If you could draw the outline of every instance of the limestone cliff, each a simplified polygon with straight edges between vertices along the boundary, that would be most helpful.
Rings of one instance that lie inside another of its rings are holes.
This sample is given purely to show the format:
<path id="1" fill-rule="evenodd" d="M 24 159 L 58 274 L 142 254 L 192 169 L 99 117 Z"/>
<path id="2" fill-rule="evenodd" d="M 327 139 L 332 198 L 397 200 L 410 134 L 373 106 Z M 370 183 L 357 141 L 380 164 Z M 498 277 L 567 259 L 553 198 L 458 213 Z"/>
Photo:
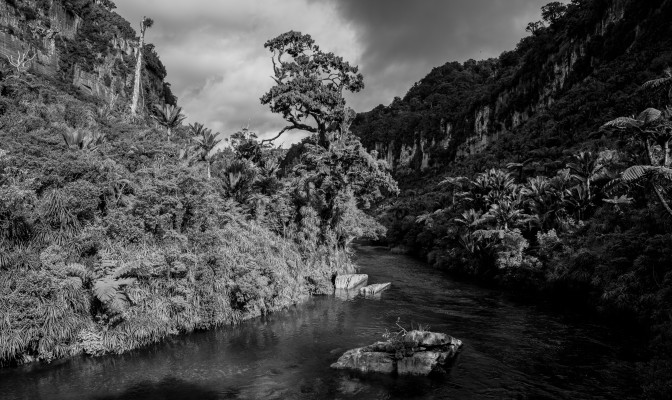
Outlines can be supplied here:
<path id="1" fill-rule="evenodd" d="M 36 56 L 30 64 L 29 72 L 53 77 L 72 84 L 83 92 L 107 100 L 115 98 L 126 99 L 131 92 L 133 81 L 133 69 L 138 48 L 138 39 L 130 24 L 112 10 L 113 2 L 98 0 L 0 0 L 0 57 L 4 62 L 23 51 Z M 152 62 L 161 66 L 152 70 L 146 68 L 143 78 L 148 81 L 146 96 L 153 102 L 163 102 L 165 98 L 164 87 L 165 69 L 151 49 Z"/>
<path id="2" fill-rule="evenodd" d="M 625 116 L 636 108 L 629 99 L 637 86 L 615 83 L 614 76 L 631 76 L 637 73 L 653 76 L 672 62 L 671 38 L 668 21 L 672 16 L 672 0 L 652 0 L 644 3 L 633 0 L 589 0 L 570 7 L 565 16 L 536 34 L 523 39 L 515 50 L 503 53 L 498 59 L 477 62 L 472 60 L 463 64 L 451 63 L 434 69 L 426 78 L 415 84 L 403 99 L 397 98 L 393 103 L 359 115 L 353 125 L 353 130 L 370 149 L 374 149 L 399 173 L 443 167 L 454 161 L 482 153 L 495 142 L 502 149 L 514 138 L 517 146 L 528 144 L 540 148 L 557 146 L 560 140 L 567 147 L 579 142 L 607 116 L 597 114 L 600 109 Z M 577 117 L 585 115 L 581 123 L 565 124 L 585 132 L 562 132 L 562 124 L 573 111 Z M 588 87 L 594 87 L 593 93 L 610 90 L 612 95 L 596 96 L 590 94 Z M 582 98 L 590 97 L 590 109 L 580 107 Z M 511 158 L 516 149 L 509 149 L 503 156 Z M 643 81 L 644 77 L 632 77 L 636 81 Z M 513 158 L 527 158 L 519 154 Z"/>

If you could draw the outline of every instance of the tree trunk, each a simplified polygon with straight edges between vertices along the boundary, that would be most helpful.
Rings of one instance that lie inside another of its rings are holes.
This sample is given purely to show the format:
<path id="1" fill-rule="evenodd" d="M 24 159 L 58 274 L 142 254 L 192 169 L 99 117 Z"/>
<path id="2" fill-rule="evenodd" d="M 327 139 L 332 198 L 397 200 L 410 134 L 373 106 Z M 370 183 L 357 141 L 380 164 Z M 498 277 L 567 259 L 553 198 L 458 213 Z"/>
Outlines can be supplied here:
<path id="1" fill-rule="evenodd" d="M 145 19 L 143 16 L 143 21 L 141 25 L 141 37 L 136 60 L 135 79 L 132 99 L 131 108 L 131 115 L 135 117 L 137 114 L 137 110 L 139 101 L 141 85 L 141 80 L 142 66 L 144 45 L 145 35 Z"/>
<path id="2" fill-rule="evenodd" d="M 207 179 L 210 180 L 211 178 L 211 169 L 210 162 L 206 162 L 207 164 Z"/>

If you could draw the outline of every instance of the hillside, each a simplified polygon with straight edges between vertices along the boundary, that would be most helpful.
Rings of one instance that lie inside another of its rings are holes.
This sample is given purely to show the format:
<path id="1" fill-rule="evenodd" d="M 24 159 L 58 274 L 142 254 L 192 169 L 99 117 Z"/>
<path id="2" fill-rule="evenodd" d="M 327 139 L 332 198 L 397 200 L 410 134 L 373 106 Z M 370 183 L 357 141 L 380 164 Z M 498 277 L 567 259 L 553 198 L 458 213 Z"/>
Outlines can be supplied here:
<path id="1" fill-rule="evenodd" d="M 384 229 L 361 210 L 381 197 L 386 188 L 395 192 L 395 184 L 379 162 L 372 158 L 353 135 L 344 135 L 322 147 L 315 138 L 305 140 L 303 152 L 291 170 L 279 171 L 286 152 L 256 140 L 254 133 L 244 130 L 233 135 L 225 152 L 217 150 L 222 137 L 200 123 L 183 126 L 185 117 L 164 80 L 166 72 L 152 46 L 146 44 L 141 78 L 144 91 L 144 108 L 132 116 L 130 102 L 139 43 L 129 23 L 110 10 L 115 6 L 109 1 L 1 1 L 0 81 L 0 316 L 0 367 L 50 361 L 73 356 L 121 353 L 180 334 L 234 323 L 289 307 L 312 295 L 331 293 L 336 274 L 354 270 L 347 246 L 355 237 L 377 237 Z M 293 35 L 292 40 L 311 40 L 309 36 Z M 343 118 L 335 110 L 333 119 Z"/>
<path id="2" fill-rule="evenodd" d="M 672 70 L 672 1 L 591 0 L 553 3 L 543 8 L 544 22 L 530 24 L 531 35 L 497 59 L 446 64 L 434 69 L 402 97 L 357 116 L 352 128 L 366 146 L 388 162 L 399 180 L 402 194 L 378 209 L 379 220 L 388 228 L 387 242 L 395 251 L 414 254 L 454 274 L 503 285 L 519 291 L 544 293 L 558 298 L 563 304 L 596 310 L 622 324 L 633 323 L 649 329 L 654 345 L 642 364 L 647 376 L 643 385 L 649 398 L 668 398 L 670 391 L 672 260 L 672 156 L 672 110 Z"/>
<path id="3" fill-rule="evenodd" d="M 108 0 L 0 0 L 0 55 L 6 62 L 10 56 L 15 59 L 23 53 L 34 59 L 29 65 L 29 70 L 67 85 L 72 85 L 83 93 L 95 96 L 105 102 L 128 103 L 132 90 L 135 61 L 139 45 L 137 35 L 130 23 L 114 12 L 114 3 Z M 144 47 L 145 60 L 143 77 L 144 103 L 148 108 L 153 104 L 175 104 L 176 100 L 170 90 L 170 85 L 164 81 L 167 73 L 152 45 Z"/>
<path id="4" fill-rule="evenodd" d="M 482 159 L 489 164 L 526 161 L 525 169 L 530 173 L 557 170 L 563 163 L 566 151 L 586 146 L 594 137 L 590 137 L 605 121 L 617 116 L 635 114 L 647 104 L 660 105 L 665 98 L 662 92 L 655 98 L 645 98 L 639 91 L 640 84 L 661 74 L 672 62 L 672 36 L 668 22 L 672 15 L 672 3 L 667 0 L 638 1 L 616 0 L 573 1 L 561 17 L 545 21 L 546 26 L 520 41 L 516 49 L 505 52 L 497 59 L 460 63 L 450 62 L 436 68 L 410 89 L 406 95 L 387 106 L 381 106 L 357 116 L 352 128 L 368 148 L 377 150 L 393 168 L 405 173 L 423 170 L 448 171 L 453 161 Z"/>

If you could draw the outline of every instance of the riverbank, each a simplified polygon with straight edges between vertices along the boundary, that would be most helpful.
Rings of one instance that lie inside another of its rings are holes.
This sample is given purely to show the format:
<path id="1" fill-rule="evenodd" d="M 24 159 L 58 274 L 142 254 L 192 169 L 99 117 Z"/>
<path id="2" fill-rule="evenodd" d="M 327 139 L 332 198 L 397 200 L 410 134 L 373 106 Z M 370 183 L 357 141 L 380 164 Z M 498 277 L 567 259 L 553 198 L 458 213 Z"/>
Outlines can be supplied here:
<path id="1" fill-rule="evenodd" d="M 6 272 L 0 290 L 4 324 L 0 338 L 4 366 L 14 366 L 39 361 L 50 362 L 58 359 L 83 355 L 99 356 L 107 354 L 119 354 L 162 341 L 171 336 L 233 324 L 292 306 L 312 295 L 331 293 L 333 276 L 354 269 L 346 255 L 319 253 L 303 256 L 295 243 L 280 237 L 255 223 L 237 221 L 211 232 L 192 245 L 186 240 L 139 246 L 112 246 L 101 252 L 97 268 L 108 269 L 107 278 L 96 280 L 81 273 L 81 266 L 67 262 L 60 247 L 50 247 L 41 254 L 44 269 L 38 271 L 25 269 Z"/>
<path id="2" fill-rule="evenodd" d="M 507 293 L 449 279 L 442 273 L 412 258 L 392 254 L 381 248 L 359 247 L 353 258 L 372 283 L 393 282 L 392 287 L 378 299 L 355 298 L 344 300 L 331 296 L 312 297 L 299 305 L 231 326 L 185 335 L 174 336 L 161 343 L 123 354 L 103 357 L 79 357 L 58 363 L 57 367 L 38 364 L 0 371 L 3 399 L 44 398 L 55 400 L 71 398 L 122 399 L 150 397 L 163 393 L 197 395 L 204 399 L 228 397 L 244 399 L 267 398 L 388 398 L 481 399 L 526 398 L 637 399 L 640 393 L 635 363 L 623 357 L 623 350 L 636 345 L 626 333 L 576 316 L 549 312 L 542 307 L 513 300 Z M 334 371 L 329 367 L 345 351 L 381 340 L 386 329 L 393 329 L 398 318 L 405 327 L 422 325 L 463 339 L 464 347 L 451 370 L 442 378 L 401 378 Z"/>

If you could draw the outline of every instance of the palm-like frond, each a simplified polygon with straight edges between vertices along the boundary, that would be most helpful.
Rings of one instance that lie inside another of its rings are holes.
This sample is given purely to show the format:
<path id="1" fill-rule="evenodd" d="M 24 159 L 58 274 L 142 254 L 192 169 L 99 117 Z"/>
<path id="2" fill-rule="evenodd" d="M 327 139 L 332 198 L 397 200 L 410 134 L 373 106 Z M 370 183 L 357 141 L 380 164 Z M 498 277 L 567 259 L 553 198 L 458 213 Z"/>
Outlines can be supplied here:
<path id="1" fill-rule="evenodd" d="M 616 196 L 610 199 L 604 199 L 602 200 L 606 203 L 617 205 L 628 205 L 632 204 L 633 200 L 633 199 L 625 195 L 624 195 L 616 197 Z"/>
<path id="2" fill-rule="evenodd" d="M 468 181 L 468 178 L 460 176 L 456 177 L 449 177 L 440 182 L 439 185 L 444 185 L 448 184 L 450 185 L 459 186 Z"/>
<path id="3" fill-rule="evenodd" d="M 638 115 L 637 120 L 641 122 L 641 123 L 645 125 L 659 120 L 663 114 L 660 110 L 653 108 L 647 108 Z"/>
<path id="4" fill-rule="evenodd" d="M 187 118 L 182 112 L 182 108 L 167 104 L 163 106 L 155 105 L 154 110 L 155 111 L 152 117 L 158 124 L 166 128 L 169 134 L 172 132 L 170 131 L 178 126 Z"/>
<path id="5" fill-rule="evenodd" d="M 193 138 L 196 145 L 195 147 L 199 150 L 202 160 L 204 161 L 208 159 L 210 154 L 215 147 L 221 142 L 221 139 L 216 138 L 221 134 L 218 132 L 213 134 L 210 129 L 205 129 L 201 131 L 201 135 Z"/>
<path id="6" fill-rule="evenodd" d="M 134 278 L 120 279 L 115 279 L 111 277 L 106 277 L 99 280 L 94 284 L 93 292 L 96 298 L 102 303 L 111 311 L 117 313 L 122 312 L 129 304 L 128 298 L 122 290 L 124 286 L 132 285 L 136 281 Z"/>
<path id="7" fill-rule="evenodd" d="M 601 128 L 615 128 L 619 129 L 638 128 L 642 126 L 641 122 L 636 119 L 629 117 L 619 117 L 606 123 Z"/>
<path id="8" fill-rule="evenodd" d="M 94 132 L 87 130 L 72 128 L 68 126 L 64 126 L 61 133 L 63 137 L 67 147 L 71 148 L 73 147 L 82 150 L 87 149 L 94 150 L 102 143 L 105 138 L 105 134 L 98 132 Z"/>
<path id="9" fill-rule="evenodd" d="M 664 72 L 664 76 L 660 78 L 655 79 L 645 82 L 642 86 L 642 88 L 647 89 L 656 89 L 668 85 L 672 84 L 672 68 L 667 68 Z"/>
<path id="10" fill-rule="evenodd" d="M 672 181 L 672 169 L 667 167 L 659 166 L 637 165 L 628 168 L 622 173 L 621 178 L 625 183 L 636 183 L 645 178 L 649 178 Z"/>

